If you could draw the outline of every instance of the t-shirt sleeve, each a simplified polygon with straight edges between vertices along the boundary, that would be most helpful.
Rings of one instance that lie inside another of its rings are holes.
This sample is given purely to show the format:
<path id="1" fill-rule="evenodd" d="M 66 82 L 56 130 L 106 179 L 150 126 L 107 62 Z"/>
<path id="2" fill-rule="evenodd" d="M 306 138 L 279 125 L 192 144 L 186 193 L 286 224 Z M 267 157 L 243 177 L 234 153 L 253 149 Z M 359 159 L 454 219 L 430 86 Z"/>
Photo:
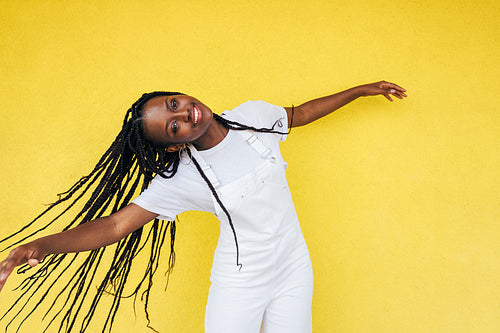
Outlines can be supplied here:
<path id="1" fill-rule="evenodd" d="M 234 121 L 257 128 L 271 128 L 280 133 L 275 133 L 274 135 L 278 141 L 285 141 L 287 136 L 288 126 L 288 120 L 286 111 L 283 107 L 271 104 L 261 100 L 259 101 L 249 101 L 240 105 L 232 110 L 223 112 L 221 116 Z"/>
<path id="2" fill-rule="evenodd" d="M 145 190 L 135 199 L 132 202 L 149 211 L 160 215 L 157 218 L 170 221 L 174 220 L 177 215 L 183 212 L 191 210 L 197 210 L 210 212 L 214 212 L 213 204 L 207 187 L 198 180 L 190 177 L 184 177 L 178 173 L 174 177 L 167 179 L 161 177 L 157 175 L 152 181 L 146 190 Z"/>
<path id="3" fill-rule="evenodd" d="M 141 193 L 137 198 L 132 201 L 132 203 L 136 204 L 142 208 L 149 211 L 154 213 L 159 214 L 158 219 L 173 221 L 178 213 L 181 213 L 174 207 L 178 207 L 179 202 L 176 203 L 173 196 L 168 195 L 164 195 L 166 190 L 162 184 L 155 178 L 154 178 L 148 188 Z"/>

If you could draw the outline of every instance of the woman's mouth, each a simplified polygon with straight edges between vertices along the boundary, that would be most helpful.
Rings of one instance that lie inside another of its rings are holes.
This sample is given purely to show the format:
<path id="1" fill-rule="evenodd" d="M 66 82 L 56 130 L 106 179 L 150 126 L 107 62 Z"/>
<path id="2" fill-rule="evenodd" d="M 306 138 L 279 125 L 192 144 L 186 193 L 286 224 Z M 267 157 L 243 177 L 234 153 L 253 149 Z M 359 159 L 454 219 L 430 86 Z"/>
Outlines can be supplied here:
<path id="1" fill-rule="evenodd" d="M 198 124 L 202 117 L 202 113 L 199 107 L 195 104 L 193 104 L 192 113 L 193 113 L 192 120 L 194 126 L 196 126 Z"/>

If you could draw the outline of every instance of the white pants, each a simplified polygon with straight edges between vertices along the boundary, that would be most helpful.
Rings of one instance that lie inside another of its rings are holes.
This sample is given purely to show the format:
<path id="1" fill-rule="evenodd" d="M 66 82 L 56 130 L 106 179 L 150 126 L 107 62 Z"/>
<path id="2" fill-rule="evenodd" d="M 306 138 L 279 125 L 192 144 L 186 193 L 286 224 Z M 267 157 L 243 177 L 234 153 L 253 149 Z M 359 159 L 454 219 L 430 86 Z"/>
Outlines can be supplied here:
<path id="1" fill-rule="evenodd" d="M 262 324 L 262 333 L 307 333 L 312 332 L 311 306 L 313 285 L 312 278 L 312 272 L 305 271 L 301 272 L 292 272 L 292 274 L 284 275 L 275 288 L 264 287 L 254 288 L 223 287 L 212 283 L 209 292 L 205 320 L 205 333 L 259 333 Z"/>

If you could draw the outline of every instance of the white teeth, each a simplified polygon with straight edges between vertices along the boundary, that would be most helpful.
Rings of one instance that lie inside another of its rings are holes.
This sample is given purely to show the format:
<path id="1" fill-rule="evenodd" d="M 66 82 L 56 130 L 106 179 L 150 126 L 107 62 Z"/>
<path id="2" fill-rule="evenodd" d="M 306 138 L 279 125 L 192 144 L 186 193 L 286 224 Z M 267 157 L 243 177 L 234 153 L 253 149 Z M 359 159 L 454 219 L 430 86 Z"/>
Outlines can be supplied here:
<path id="1" fill-rule="evenodd" d="M 193 108 L 194 120 L 194 124 L 195 126 L 198 122 L 200 117 L 200 111 L 197 106 L 194 106 Z"/>

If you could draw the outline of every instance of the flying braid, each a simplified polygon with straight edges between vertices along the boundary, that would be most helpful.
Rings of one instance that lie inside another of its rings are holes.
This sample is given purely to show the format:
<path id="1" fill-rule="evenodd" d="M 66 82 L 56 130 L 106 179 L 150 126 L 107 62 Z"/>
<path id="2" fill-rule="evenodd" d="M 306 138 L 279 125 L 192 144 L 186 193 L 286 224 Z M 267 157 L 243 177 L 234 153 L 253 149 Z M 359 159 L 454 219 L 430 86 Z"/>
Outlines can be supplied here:
<path id="1" fill-rule="evenodd" d="M 170 251 L 167 273 L 167 284 L 175 262 L 174 248 L 176 225 L 175 221 L 164 221 L 157 219 L 143 226 L 116 243 L 114 247 L 105 247 L 87 252 L 49 255 L 35 269 L 26 264 L 17 269 L 17 273 L 32 272 L 16 288 L 21 294 L 0 318 L 0 322 L 9 318 L 5 330 L 18 318 L 17 332 L 41 303 L 50 305 L 43 318 L 49 321 L 44 332 L 58 321 L 58 331 L 85 331 L 88 327 L 101 301 L 103 295 L 110 294 L 114 297 L 101 331 L 110 331 L 122 298 L 134 297 L 134 310 L 137 297 L 140 292 L 147 321 L 147 327 L 155 331 L 150 325 L 148 306 L 154 275 L 157 271 L 161 249 L 167 234 L 170 233 Z M 58 194 L 58 199 L 18 231 L 0 240 L 1 253 L 36 235 L 62 219 L 70 221 L 60 229 L 65 230 L 115 212 L 128 205 L 135 194 L 146 189 L 155 175 L 165 178 L 172 178 L 178 170 L 180 160 L 178 152 L 168 152 L 166 148 L 153 144 L 145 138 L 143 116 L 144 106 L 152 97 L 182 94 L 177 92 L 156 91 L 142 95 L 126 112 L 120 132 L 89 174 L 82 177 L 66 191 Z M 125 288 L 134 259 L 146 249 L 149 257 L 143 270 L 142 277 L 131 292 L 126 293 Z M 214 114 L 214 119 L 229 129 L 285 134 L 273 130 L 279 119 L 270 129 L 252 127 L 228 120 Z M 233 231 L 237 252 L 236 264 L 240 267 L 238 242 L 231 218 L 213 187 L 195 159 L 193 159 L 195 166 L 228 217 Z M 57 293 L 51 304 L 48 298 L 49 292 Z M 91 299 L 90 304 L 84 303 L 85 299 Z M 66 286 L 60 281 L 70 281 Z"/>

